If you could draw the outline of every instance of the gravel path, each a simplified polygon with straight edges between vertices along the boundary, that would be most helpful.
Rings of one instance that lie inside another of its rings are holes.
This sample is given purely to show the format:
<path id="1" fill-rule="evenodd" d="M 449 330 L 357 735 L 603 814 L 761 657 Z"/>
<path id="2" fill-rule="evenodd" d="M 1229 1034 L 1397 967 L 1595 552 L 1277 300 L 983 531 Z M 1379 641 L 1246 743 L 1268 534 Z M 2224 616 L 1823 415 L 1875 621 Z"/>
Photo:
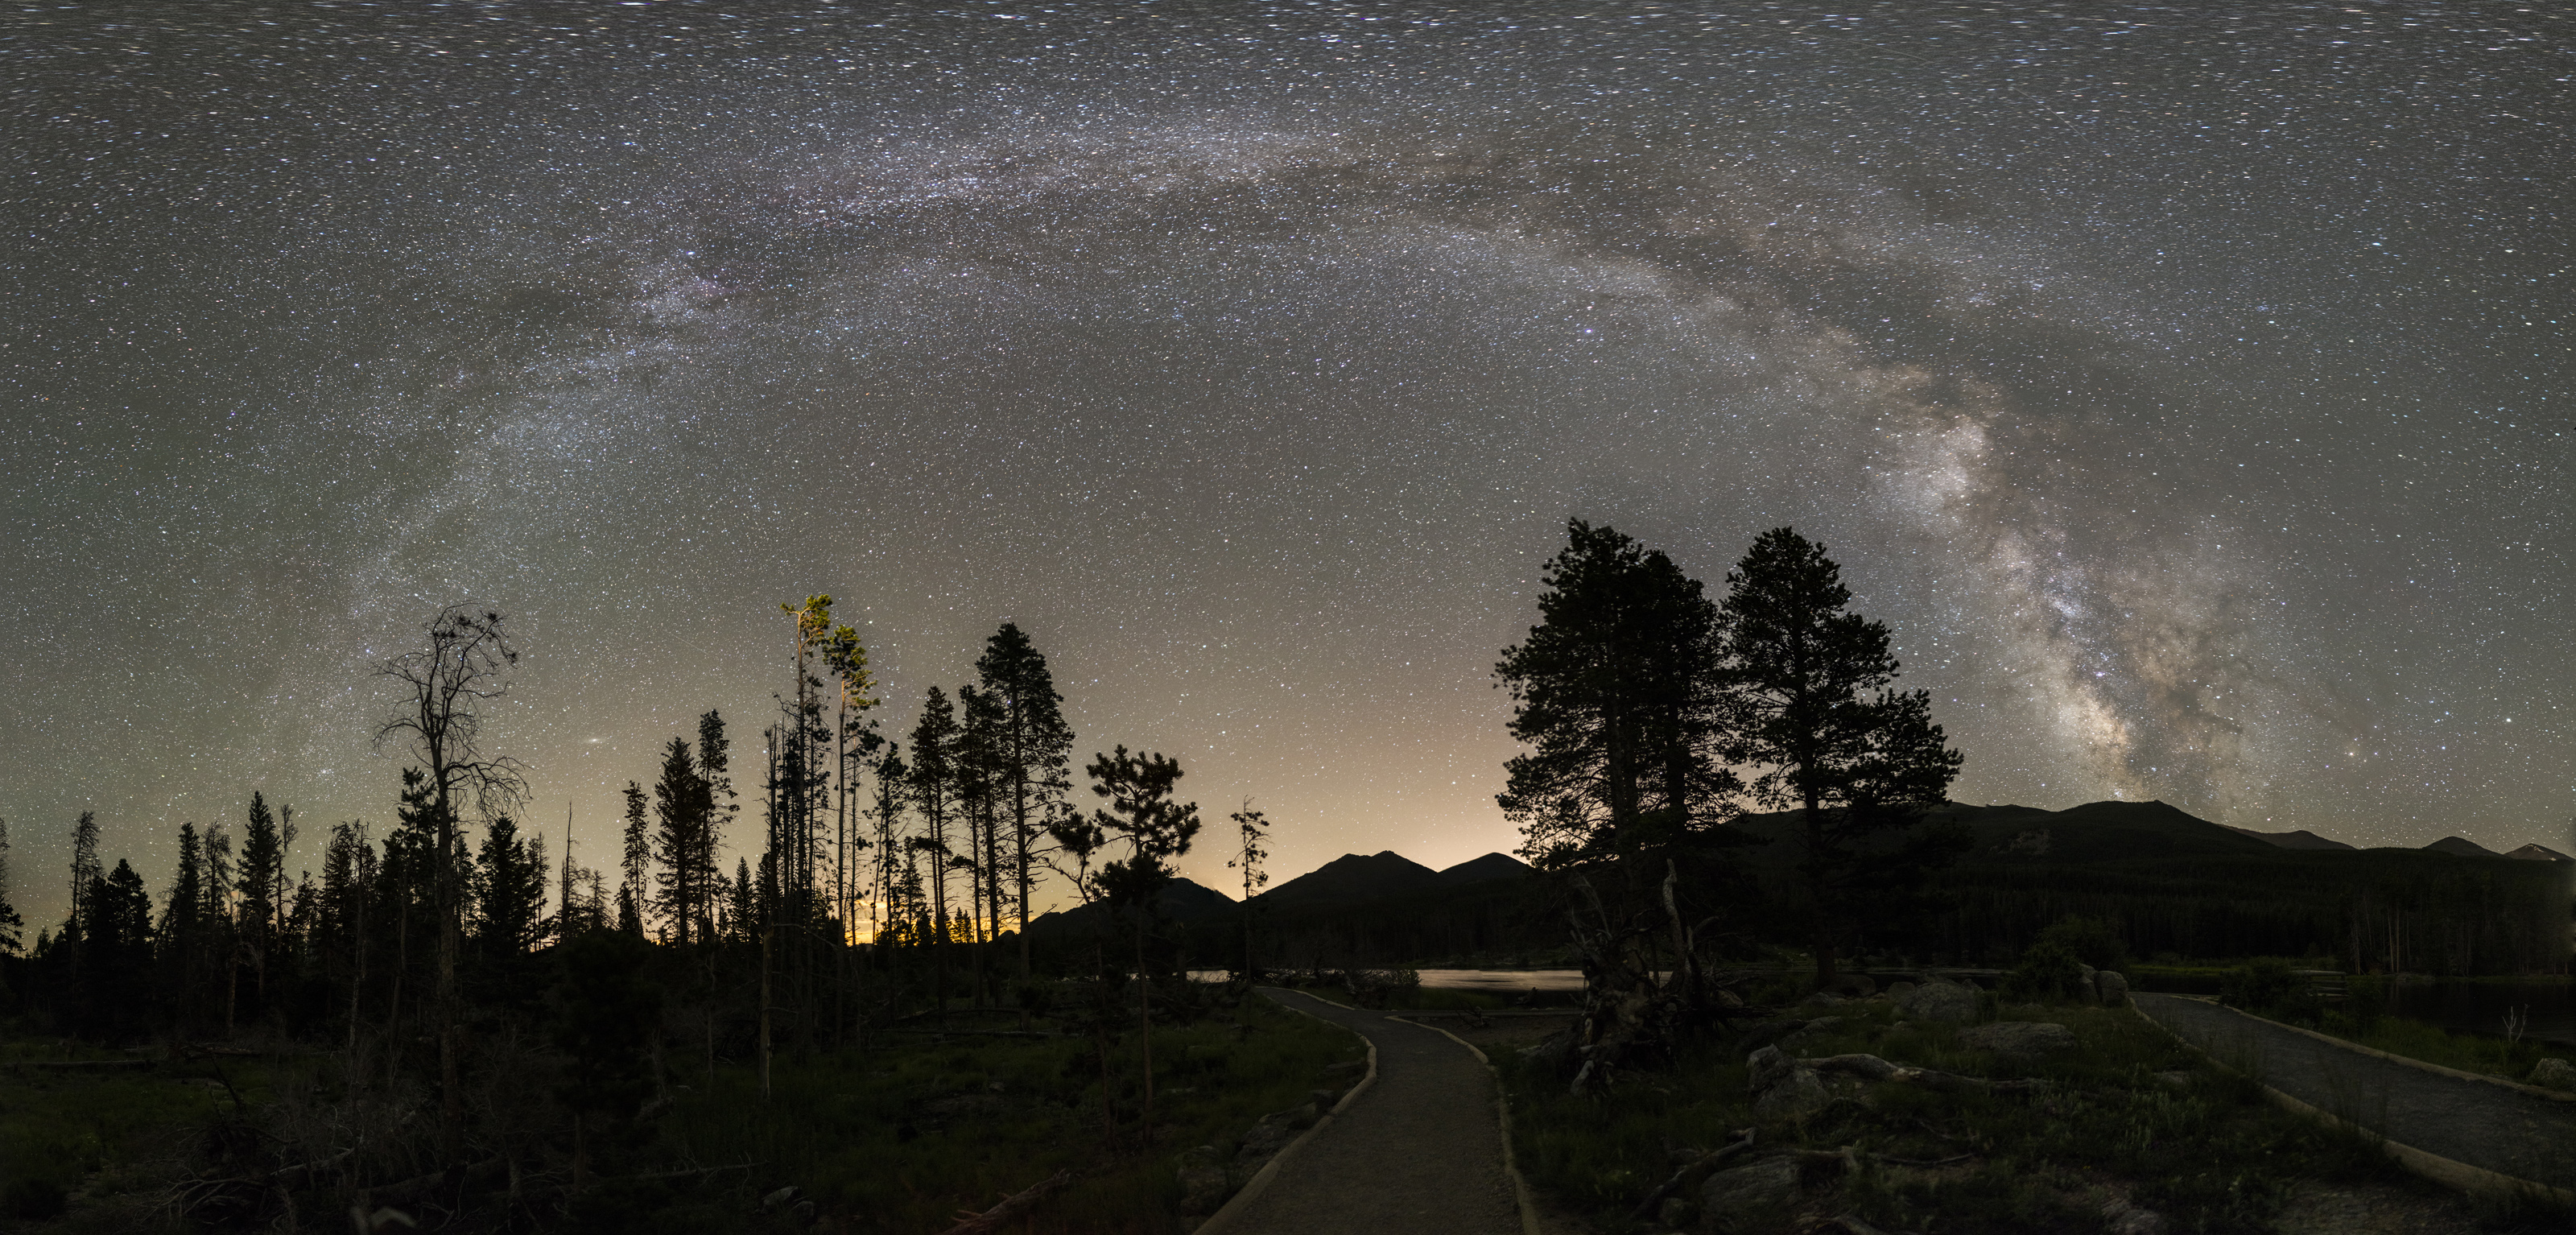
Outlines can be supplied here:
<path id="1" fill-rule="evenodd" d="M 1223 1223 L 1224 1235 L 1521 1235 L 1520 1215 L 1505 1168 L 1494 1077 L 1470 1051 L 1436 1030 L 1387 1019 L 1385 1013 L 1344 1009 L 1296 992 L 1263 987 L 1262 995 L 1360 1033 L 1377 1047 L 1377 1079 L 1343 1113 L 1288 1155 L 1267 1187 Z"/>
<path id="2" fill-rule="evenodd" d="M 2472 1166 L 2560 1188 L 2576 1188 L 2576 1103 L 2553 1101 L 2502 1086 L 2440 1074 L 2347 1049 L 2211 1003 L 2173 996 L 2132 992 L 2139 1010 L 2228 1066 L 2247 1071 L 2271 1087 L 2338 1118 L 2373 1129 L 2394 1142 Z"/>

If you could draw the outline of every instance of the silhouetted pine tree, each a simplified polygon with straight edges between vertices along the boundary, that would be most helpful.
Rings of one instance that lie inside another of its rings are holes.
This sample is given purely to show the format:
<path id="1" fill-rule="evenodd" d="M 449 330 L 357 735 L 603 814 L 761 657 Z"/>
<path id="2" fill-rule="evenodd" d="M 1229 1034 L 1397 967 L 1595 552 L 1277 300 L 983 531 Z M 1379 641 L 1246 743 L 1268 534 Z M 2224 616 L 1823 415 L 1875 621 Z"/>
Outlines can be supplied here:
<path id="1" fill-rule="evenodd" d="M 651 857 L 651 839 L 647 821 L 645 792 L 638 783 L 630 781 L 624 791 L 625 806 L 620 869 L 622 878 L 618 893 L 618 929 L 642 937 L 648 933 L 645 918 L 648 874 Z"/>
<path id="2" fill-rule="evenodd" d="M 22 914 L 13 904 L 9 862 L 9 840 L 6 819 L 0 819 L 0 956 L 13 956 L 18 953 L 23 938 L 24 920 Z M 6 993 L 5 981 L 0 981 L 0 994 Z M 5 977 L 5 972 L 0 970 L 0 977 Z"/>
<path id="3" fill-rule="evenodd" d="M 943 1013 L 946 1007 L 948 962 L 948 874 L 955 856 L 952 836 L 957 793 L 956 747 L 960 730 L 949 698 L 936 685 L 927 689 L 922 711 L 910 735 L 913 756 L 907 782 L 913 806 L 920 812 L 924 831 L 910 840 L 928 872 L 927 890 L 934 973 L 934 1002 Z"/>
<path id="4" fill-rule="evenodd" d="M 1725 756 L 1733 764 L 1763 769 L 1751 789 L 1765 805 L 1799 811 L 1800 865 L 1819 984 L 1834 980 L 1839 950 L 1867 919 L 1899 916 L 1917 906 L 1925 875 L 1963 852 L 1965 836 L 1944 830 L 1915 830 L 1925 810 L 1941 804 L 1963 761 L 1930 718 L 1927 691 L 1889 691 L 1898 671 L 1886 625 L 1845 611 L 1851 595 L 1824 549 L 1785 527 L 1762 534 L 1728 578 L 1725 639 L 1732 713 Z"/>
<path id="5" fill-rule="evenodd" d="M 1010 856 L 1007 878 L 1015 897 L 1013 918 L 1019 934 L 1019 976 L 1026 981 L 1030 968 L 1029 916 L 1031 888 L 1038 864 L 1043 861 L 1046 823 L 1063 804 L 1071 785 L 1068 768 L 1074 735 L 1061 713 L 1062 697 L 1055 691 L 1045 658 L 1016 624 L 1006 623 L 990 638 L 977 664 L 980 684 L 1001 709 L 996 755 L 1008 832 L 1005 840 Z"/>

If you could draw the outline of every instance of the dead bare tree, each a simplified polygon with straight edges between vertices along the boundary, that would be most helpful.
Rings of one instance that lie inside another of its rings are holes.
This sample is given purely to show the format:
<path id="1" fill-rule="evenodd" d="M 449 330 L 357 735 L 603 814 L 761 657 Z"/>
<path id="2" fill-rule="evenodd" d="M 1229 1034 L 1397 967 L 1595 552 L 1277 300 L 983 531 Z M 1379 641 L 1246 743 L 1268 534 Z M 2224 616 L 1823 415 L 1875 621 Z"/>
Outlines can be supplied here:
<path id="1" fill-rule="evenodd" d="M 433 895 L 438 922 L 436 1004 L 441 1072 L 442 1110 L 439 1151 L 444 1162 L 460 1161 L 463 1151 L 464 1096 L 460 1076 L 456 968 L 460 942 L 462 843 L 458 828 L 459 803 L 469 800 L 484 817 L 506 811 L 525 798 L 527 788 L 519 761 L 482 750 L 483 717 L 478 709 L 506 694 L 506 678 L 520 655 L 504 634 L 502 613 L 481 606 L 460 604 L 446 607 L 425 625 L 425 644 L 377 663 L 374 674 L 398 685 L 404 697 L 374 737 L 379 750 L 398 742 L 425 771 L 438 834 Z"/>

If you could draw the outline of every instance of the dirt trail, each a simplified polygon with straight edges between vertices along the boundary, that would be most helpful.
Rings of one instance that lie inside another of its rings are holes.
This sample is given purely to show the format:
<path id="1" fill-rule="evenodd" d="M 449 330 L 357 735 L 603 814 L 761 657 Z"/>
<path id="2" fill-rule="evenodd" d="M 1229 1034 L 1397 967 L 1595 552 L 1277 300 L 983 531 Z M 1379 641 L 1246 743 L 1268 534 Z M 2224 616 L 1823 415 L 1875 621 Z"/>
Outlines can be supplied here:
<path id="1" fill-rule="evenodd" d="M 2482 1169 L 2558 1188 L 2576 1188 L 2576 1102 L 2555 1101 L 2503 1086 L 2441 1074 L 2348 1049 L 2212 1003 L 2177 996 L 2133 993 L 2137 1008 L 2224 1064 L 2249 1072 L 2269 1086 L 2326 1113 L 2373 1130 L 2393 1142 Z"/>
<path id="2" fill-rule="evenodd" d="M 1296 992 L 1264 987 L 1261 993 L 1275 1001 L 1351 1029 L 1377 1046 L 1377 1080 L 1328 1125 L 1281 1160 L 1275 1177 L 1244 1205 L 1202 1230 L 1218 1235 L 1518 1235 L 1523 1227 L 1504 1161 L 1495 1078 L 1469 1050 L 1437 1030 L 1388 1019 L 1386 1013 L 1346 1009 Z"/>

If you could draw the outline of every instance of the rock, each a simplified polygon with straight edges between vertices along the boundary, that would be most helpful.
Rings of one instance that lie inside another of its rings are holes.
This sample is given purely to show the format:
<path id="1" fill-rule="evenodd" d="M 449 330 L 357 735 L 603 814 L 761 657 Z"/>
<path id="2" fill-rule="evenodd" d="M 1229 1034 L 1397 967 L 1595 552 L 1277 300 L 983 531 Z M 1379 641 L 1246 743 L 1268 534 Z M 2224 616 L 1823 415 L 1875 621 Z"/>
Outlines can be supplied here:
<path id="1" fill-rule="evenodd" d="M 1687 1226 L 1695 1215 L 1697 1209 L 1686 1197 L 1675 1196 L 1664 1199 L 1656 1215 L 1659 1225 L 1672 1229 L 1679 1229 Z"/>
<path id="2" fill-rule="evenodd" d="M 1846 1018 L 1828 1016 L 1809 1021 L 1803 1027 L 1782 1035 L 1777 1041 L 1781 1049 L 1793 1055 L 1805 1053 L 1805 1048 L 1817 1038 L 1843 1024 Z"/>
<path id="3" fill-rule="evenodd" d="M 1701 1210 L 1711 1225 L 1723 1224 L 1750 1211 L 1794 1201 L 1799 1194 L 1799 1167 L 1793 1158 L 1777 1157 L 1715 1173 L 1701 1187 Z"/>
<path id="4" fill-rule="evenodd" d="M 1758 1095 L 1787 1077 L 1796 1067 L 1794 1059 L 1775 1046 L 1765 1046 L 1749 1054 L 1746 1059 L 1748 1074 L 1748 1092 Z"/>
<path id="5" fill-rule="evenodd" d="M 795 1201 L 801 1196 L 801 1188 L 789 1184 L 762 1197 L 761 1206 L 764 1211 L 774 1211 Z"/>
<path id="6" fill-rule="evenodd" d="M 2536 1086 L 2567 1091 L 2576 1091 L 2576 1066 L 2565 1059 L 2552 1057 L 2540 1060 L 2530 1075 L 2529 1083 Z"/>
<path id="7" fill-rule="evenodd" d="M 2163 1216 L 2155 1211 L 2136 1207 L 2124 1200 L 2114 1198 L 2103 1206 L 2101 1212 L 2105 1222 L 2103 1229 L 2106 1235 L 2163 1235 L 2166 1228 Z"/>
<path id="8" fill-rule="evenodd" d="M 2181 1089 L 2189 1088 L 2193 1081 L 2191 1072 L 2179 1070 L 2154 1072 L 2153 1077 L 2157 1082 L 2170 1088 Z"/>
<path id="9" fill-rule="evenodd" d="M 1763 1091 L 1755 1098 L 1754 1107 L 1758 1114 L 1769 1116 L 1801 1117 L 1824 1107 L 1832 1098 L 1815 1070 L 1798 1066 L 1787 1076 Z"/>
<path id="10" fill-rule="evenodd" d="M 1309 1092 L 1313 1106 L 1320 1111 L 1331 1111 L 1338 1099 L 1338 1092 L 1330 1089 L 1316 1089 Z"/>
<path id="11" fill-rule="evenodd" d="M 1910 981 L 1900 980 L 1889 985 L 1885 993 L 1890 997 L 1900 1002 L 1918 988 L 1916 984 Z"/>
<path id="12" fill-rule="evenodd" d="M 1713 1007 L 1725 1010 L 1739 1009 L 1745 1006 L 1745 1001 L 1733 991 L 1721 988 L 1713 991 L 1710 996 L 1710 1002 Z"/>
<path id="13" fill-rule="evenodd" d="M 1846 997 L 1827 991 L 1817 991 L 1807 996 L 1801 1001 L 1799 1006 L 1832 1006 L 1847 1002 Z"/>
<path id="14" fill-rule="evenodd" d="M 1824 1105 L 1831 1098 L 1814 1070 L 1798 1066 L 1794 1058 L 1775 1046 L 1766 1046 L 1748 1056 L 1748 1091 L 1753 1094 L 1755 1110 L 1766 1115 L 1801 1116 Z"/>
<path id="15" fill-rule="evenodd" d="M 2105 1007 L 2118 1007 L 2128 1003 L 2128 984 L 2124 975 L 2116 971 L 2104 970 L 2096 972 L 2094 981 L 2100 1001 Z"/>
<path id="16" fill-rule="evenodd" d="M 2079 978 L 2076 994 L 2079 1001 L 2087 1004 L 2098 1003 L 2100 998 L 2096 984 L 2097 970 L 2090 966 L 2078 963 Z"/>
<path id="17" fill-rule="evenodd" d="M 1962 1031 L 1958 1037 L 1959 1044 L 1970 1048 L 1990 1051 L 2003 1058 L 2020 1061 L 2034 1060 L 2054 1052 L 2072 1048 L 2077 1043 L 2074 1034 L 2064 1025 L 2042 1022 L 1996 1022 Z"/>
<path id="18" fill-rule="evenodd" d="M 1979 993 L 1975 988 L 1935 978 L 1910 993 L 1901 1001 L 1900 1008 L 1909 1018 L 1956 1023 L 1969 1023 L 1974 1021 L 1978 1013 Z"/>
<path id="19" fill-rule="evenodd" d="M 1286 1146 L 1295 1137 L 1295 1132 L 1283 1122 L 1275 1123 L 1266 1120 L 1245 1133 L 1236 1157 L 1239 1163 L 1254 1163 L 1270 1156 Z"/>

